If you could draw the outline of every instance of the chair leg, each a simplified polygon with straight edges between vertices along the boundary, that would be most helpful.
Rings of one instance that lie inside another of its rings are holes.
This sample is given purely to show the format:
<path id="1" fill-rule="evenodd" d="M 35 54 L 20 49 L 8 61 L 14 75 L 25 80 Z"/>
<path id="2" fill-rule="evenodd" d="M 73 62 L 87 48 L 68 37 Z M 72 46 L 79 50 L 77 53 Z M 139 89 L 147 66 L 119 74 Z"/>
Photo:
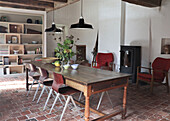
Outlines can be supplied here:
<path id="1" fill-rule="evenodd" d="M 40 83 L 38 81 L 40 80 L 36 80 L 37 84 Z M 41 86 L 38 88 L 42 89 Z"/>
<path id="2" fill-rule="evenodd" d="M 43 88 L 39 97 L 37 101 L 37 105 L 38 104 L 41 97 L 44 92 L 44 91 L 46 88 L 45 84 L 44 86 L 43 84 Z"/>
<path id="3" fill-rule="evenodd" d="M 38 86 L 35 93 L 32 101 L 36 100 L 35 99 L 40 86 L 40 83 L 38 83 Z"/>
<path id="4" fill-rule="evenodd" d="M 139 79 L 137 77 L 136 86 L 138 89 L 139 87 Z"/>
<path id="5" fill-rule="evenodd" d="M 33 83 L 37 80 L 34 79 L 29 90 L 27 94 L 27 98 L 29 94 L 31 89 L 33 88 L 31 87 L 35 84 Z"/>
<path id="6" fill-rule="evenodd" d="M 101 102 L 103 98 L 105 92 L 102 92 L 101 96 L 99 100 L 98 105 L 96 109 L 97 111 L 99 109 Z"/>
<path id="7" fill-rule="evenodd" d="M 152 95 L 153 93 L 153 82 L 152 80 L 150 84 L 151 88 L 150 91 Z"/>
<path id="8" fill-rule="evenodd" d="M 51 108 L 49 114 L 51 114 L 52 110 L 54 107 L 58 98 L 60 95 L 60 93 L 57 93 L 57 95 Z"/>
<path id="9" fill-rule="evenodd" d="M 77 109 L 77 107 L 74 101 L 72 96 L 70 96 L 72 102 L 75 108 Z"/>
<path id="10" fill-rule="evenodd" d="M 137 78 L 136 85 L 138 89 L 139 87 L 139 79 L 138 75 L 140 71 L 140 67 L 138 65 L 137 70 Z"/>
<path id="11" fill-rule="evenodd" d="M 71 100 L 74 106 L 81 117 L 83 117 L 80 113 L 80 112 L 77 107 L 77 105 L 76 105 L 74 100 L 72 96 L 71 95 Z"/>
<path id="12" fill-rule="evenodd" d="M 59 100 L 60 102 L 64 107 L 64 104 L 59 96 Z"/>
<path id="13" fill-rule="evenodd" d="M 78 101 L 80 101 L 82 96 L 83 92 L 80 92 L 79 98 Z"/>
<path id="14" fill-rule="evenodd" d="M 106 91 L 106 93 L 110 102 L 110 103 L 112 106 L 113 107 L 114 107 L 110 97 L 108 91 Z"/>
<path id="15" fill-rule="evenodd" d="M 45 90 L 47 93 L 48 95 L 48 91 L 46 87 Z"/>
<path id="16" fill-rule="evenodd" d="M 62 105 L 64 106 L 64 104 L 60 97 L 58 97 L 59 100 Z M 57 96 L 58 93 L 54 91 L 54 92 Z M 63 95 L 62 94 L 62 96 L 63 96 Z M 65 102 L 66 102 L 66 101 L 65 100 Z"/>
<path id="17" fill-rule="evenodd" d="M 65 106 L 63 110 L 59 121 L 61 121 L 65 112 L 66 109 L 71 98 L 71 96 L 68 96 Z"/>
<path id="18" fill-rule="evenodd" d="M 166 83 L 167 89 L 167 93 L 169 93 L 169 82 L 168 73 L 166 73 Z"/>
<path id="19" fill-rule="evenodd" d="M 49 91 L 53 88 L 51 86 L 48 87 Z M 54 94 L 52 93 L 51 93 L 54 98 L 55 98 Z"/>
<path id="20" fill-rule="evenodd" d="M 51 96 L 53 89 L 51 87 L 50 92 L 51 93 L 49 93 L 46 101 L 44 106 L 43 110 L 45 110 L 47 104 L 49 100 L 49 99 Z"/>
<path id="21" fill-rule="evenodd" d="M 64 95 L 62 95 L 63 98 L 66 103 L 66 99 Z"/>
<path id="22" fill-rule="evenodd" d="M 167 84 L 167 93 L 169 93 L 169 84 Z"/>

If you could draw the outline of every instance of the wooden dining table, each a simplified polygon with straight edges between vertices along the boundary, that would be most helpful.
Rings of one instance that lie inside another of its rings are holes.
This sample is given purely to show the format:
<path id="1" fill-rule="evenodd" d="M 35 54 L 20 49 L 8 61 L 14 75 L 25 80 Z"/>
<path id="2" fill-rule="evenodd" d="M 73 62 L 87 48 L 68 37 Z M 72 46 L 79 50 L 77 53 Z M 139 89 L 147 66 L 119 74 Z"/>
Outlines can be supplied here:
<path id="1" fill-rule="evenodd" d="M 92 111 L 100 115 L 101 117 L 93 120 L 96 121 L 102 121 L 104 120 L 112 117 L 119 114 L 122 114 L 122 119 L 125 119 L 126 111 L 126 104 L 127 90 L 129 77 L 131 76 L 130 74 L 126 74 L 117 72 L 109 71 L 98 69 L 93 68 L 79 65 L 78 69 L 76 70 L 74 70 L 70 68 L 66 70 L 64 69 L 62 69 L 51 64 L 44 63 L 40 61 L 29 62 L 37 67 L 43 68 L 49 72 L 49 77 L 53 78 L 53 72 L 58 73 L 63 75 L 65 79 L 65 84 L 80 91 L 84 93 L 85 99 L 85 121 L 89 121 L 90 113 L 90 111 Z M 90 108 L 89 103 L 90 105 L 90 96 L 94 94 L 110 90 L 115 89 L 117 88 L 124 88 L 123 97 L 123 101 L 122 108 L 120 111 L 109 114 L 105 114 L 94 109 Z M 28 82 L 29 78 L 28 74 L 29 70 L 28 63 L 26 66 L 26 87 L 28 91 L 30 83 Z M 76 103 L 82 106 L 84 105 L 80 102 L 76 101 Z"/>

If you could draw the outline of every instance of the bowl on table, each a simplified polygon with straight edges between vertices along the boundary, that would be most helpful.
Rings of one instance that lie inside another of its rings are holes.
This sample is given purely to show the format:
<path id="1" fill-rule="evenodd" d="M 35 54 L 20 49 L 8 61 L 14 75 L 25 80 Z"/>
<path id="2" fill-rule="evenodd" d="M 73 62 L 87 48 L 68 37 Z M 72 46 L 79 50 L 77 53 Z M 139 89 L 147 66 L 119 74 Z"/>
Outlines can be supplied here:
<path id="1" fill-rule="evenodd" d="M 79 64 L 72 64 L 71 67 L 75 70 L 78 68 Z"/>
<path id="2" fill-rule="evenodd" d="M 64 69 L 67 69 L 71 66 L 68 64 L 64 65 L 63 64 Z"/>

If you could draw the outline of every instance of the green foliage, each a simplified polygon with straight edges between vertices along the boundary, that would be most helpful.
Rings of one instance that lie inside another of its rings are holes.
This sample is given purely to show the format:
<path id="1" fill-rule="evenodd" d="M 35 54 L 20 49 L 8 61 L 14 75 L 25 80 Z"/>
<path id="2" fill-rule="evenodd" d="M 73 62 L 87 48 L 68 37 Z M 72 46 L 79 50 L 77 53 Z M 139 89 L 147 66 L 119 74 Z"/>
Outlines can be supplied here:
<path id="1" fill-rule="evenodd" d="M 75 54 L 72 50 L 72 48 L 74 44 L 73 36 L 68 37 L 66 40 L 64 40 L 63 44 L 59 43 L 57 43 L 57 47 L 55 49 L 56 55 L 55 56 L 61 60 L 63 60 L 66 64 Z"/>

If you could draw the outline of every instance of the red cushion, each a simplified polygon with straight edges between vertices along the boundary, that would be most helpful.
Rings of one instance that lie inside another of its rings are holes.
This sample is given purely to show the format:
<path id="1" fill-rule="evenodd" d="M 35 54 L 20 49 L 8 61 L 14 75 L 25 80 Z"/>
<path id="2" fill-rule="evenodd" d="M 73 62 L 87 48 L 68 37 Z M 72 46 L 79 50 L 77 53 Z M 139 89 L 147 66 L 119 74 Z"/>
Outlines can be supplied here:
<path id="1" fill-rule="evenodd" d="M 146 81 L 151 82 L 152 76 L 151 74 L 138 73 L 138 77 L 141 81 L 142 80 Z M 155 76 L 154 79 L 154 81 L 159 82 L 163 81 L 161 80 L 163 79 L 158 76 Z"/>
<path id="2" fill-rule="evenodd" d="M 98 53 L 96 57 L 97 65 L 95 68 L 100 68 L 102 66 L 108 66 L 109 63 L 114 61 L 114 58 L 112 53 Z"/>
<path id="3" fill-rule="evenodd" d="M 164 71 L 167 72 L 169 71 L 170 67 L 170 59 L 163 58 L 157 57 L 154 61 L 152 65 L 153 73 L 154 78 L 153 76 L 153 78 L 155 82 L 163 82 L 164 78 L 165 78 L 165 74 Z M 152 76 L 151 74 L 138 73 L 138 77 L 140 81 L 141 80 L 151 82 Z"/>
<path id="4" fill-rule="evenodd" d="M 60 94 L 65 95 L 71 95 L 75 93 L 79 92 L 79 91 L 75 89 L 68 86 L 66 87 L 59 88 L 59 90 L 58 90 Z"/>

